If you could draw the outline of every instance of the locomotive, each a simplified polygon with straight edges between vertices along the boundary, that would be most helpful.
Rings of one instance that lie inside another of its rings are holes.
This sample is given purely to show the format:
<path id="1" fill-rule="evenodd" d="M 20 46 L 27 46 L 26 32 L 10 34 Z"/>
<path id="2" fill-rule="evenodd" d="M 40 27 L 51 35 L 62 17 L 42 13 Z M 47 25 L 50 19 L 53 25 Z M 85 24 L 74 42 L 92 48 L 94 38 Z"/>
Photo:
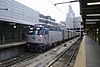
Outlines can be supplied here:
<path id="1" fill-rule="evenodd" d="M 42 51 L 47 49 L 51 47 L 53 47 L 57 44 L 62 42 L 70 38 L 77 36 L 76 34 L 73 34 L 73 32 L 69 32 L 69 31 L 62 30 L 59 28 L 51 26 L 52 27 L 48 26 L 50 27 L 46 27 L 42 25 L 36 25 L 32 27 L 30 27 L 30 28 L 27 41 L 29 43 L 27 44 L 30 50 L 38 51 Z"/>

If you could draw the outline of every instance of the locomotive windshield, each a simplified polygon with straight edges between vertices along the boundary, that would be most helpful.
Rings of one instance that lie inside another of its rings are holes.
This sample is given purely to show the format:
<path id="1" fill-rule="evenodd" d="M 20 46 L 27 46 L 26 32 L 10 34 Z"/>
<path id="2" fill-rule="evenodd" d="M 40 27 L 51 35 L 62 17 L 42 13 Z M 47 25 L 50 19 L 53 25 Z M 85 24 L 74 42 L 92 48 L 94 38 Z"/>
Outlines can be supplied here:
<path id="1" fill-rule="evenodd" d="M 29 34 L 32 35 L 43 35 L 43 32 L 41 28 L 32 28 L 34 29 L 30 28 Z"/>

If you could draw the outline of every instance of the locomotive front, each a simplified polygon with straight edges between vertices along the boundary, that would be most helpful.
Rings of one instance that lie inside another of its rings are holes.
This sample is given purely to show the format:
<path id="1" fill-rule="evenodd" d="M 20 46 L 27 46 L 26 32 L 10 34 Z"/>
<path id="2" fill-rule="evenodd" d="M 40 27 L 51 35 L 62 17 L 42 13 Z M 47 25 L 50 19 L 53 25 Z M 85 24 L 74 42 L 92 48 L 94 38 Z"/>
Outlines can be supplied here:
<path id="1" fill-rule="evenodd" d="M 28 43 L 41 43 L 39 44 L 43 43 L 43 32 L 42 28 L 30 28 L 30 29 L 28 37 Z"/>
<path id="2" fill-rule="evenodd" d="M 44 39 L 43 34 L 43 29 L 40 27 L 36 27 L 38 28 L 31 27 L 29 31 L 28 40 L 27 39 L 29 48 L 33 50 L 34 49 L 35 50 L 39 50 L 43 49 L 43 37 Z"/>

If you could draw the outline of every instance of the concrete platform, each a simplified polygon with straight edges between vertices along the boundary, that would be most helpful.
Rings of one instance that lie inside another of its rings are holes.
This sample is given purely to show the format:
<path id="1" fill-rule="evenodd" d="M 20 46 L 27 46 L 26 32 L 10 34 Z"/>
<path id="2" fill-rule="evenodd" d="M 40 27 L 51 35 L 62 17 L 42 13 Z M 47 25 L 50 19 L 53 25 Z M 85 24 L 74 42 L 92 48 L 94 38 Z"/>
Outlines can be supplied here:
<path id="1" fill-rule="evenodd" d="M 67 49 L 71 46 L 74 44 L 72 43 L 74 43 L 81 37 L 77 37 L 77 38 L 71 40 L 65 43 L 60 45 L 55 48 L 48 51 L 42 54 L 41 54 L 38 56 L 30 60 L 19 63 L 16 64 L 11 66 L 12 67 L 48 67 L 48 64 L 52 62 L 54 59 L 55 61 L 55 57 L 56 59 L 58 55 Z M 66 44 L 66 46 L 63 45 Z"/>
<path id="2" fill-rule="evenodd" d="M 26 44 L 28 42 L 15 42 L 17 43 L 6 44 L 2 44 L 0 45 L 0 49 L 8 48 L 16 46 L 18 46 Z"/>
<path id="3" fill-rule="evenodd" d="M 78 57 L 77 55 L 76 61 L 74 67 L 100 67 L 100 45 L 98 45 L 91 39 L 87 36 L 85 35 L 83 38 L 80 49 L 79 50 Z"/>

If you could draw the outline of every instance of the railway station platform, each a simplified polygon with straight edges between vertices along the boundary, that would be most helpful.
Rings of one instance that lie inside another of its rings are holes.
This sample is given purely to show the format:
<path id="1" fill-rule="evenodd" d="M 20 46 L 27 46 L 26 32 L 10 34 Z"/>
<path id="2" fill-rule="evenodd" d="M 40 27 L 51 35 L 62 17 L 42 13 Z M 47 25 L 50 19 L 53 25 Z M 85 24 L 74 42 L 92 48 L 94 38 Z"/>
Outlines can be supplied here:
<path id="1" fill-rule="evenodd" d="M 26 49 L 26 43 L 28 42 L 24 41 L 23 42 L 21 41 L 19 42 L 15 42 L 11 43 L 7 44 L 9 43 L 4 44 L 0 44 L 0 62 L 3 61 L 7 60 L 14 57 L 18 56 L 23 53 L 24 53 L 24 52 Z M 0 65 L 0 67 L 1 67 L 1 66 Z"/>
<path id="2" fill-rule="evenodd" d="M 8 48 L 18 46 L 24 45 L 28 42 L 24 41 L 22 42 L 16 42 L 8 44 L 2 44 L 0 45 L 0 49 Z"/>
<path id="3" fill-rule="evenodd" d="M 83 38 L 79 51 L 76 59 L 74 67 L 100 67 L 100 45 L 98 45 L 90 38 L 89 38 L 86 34 Z"/>

